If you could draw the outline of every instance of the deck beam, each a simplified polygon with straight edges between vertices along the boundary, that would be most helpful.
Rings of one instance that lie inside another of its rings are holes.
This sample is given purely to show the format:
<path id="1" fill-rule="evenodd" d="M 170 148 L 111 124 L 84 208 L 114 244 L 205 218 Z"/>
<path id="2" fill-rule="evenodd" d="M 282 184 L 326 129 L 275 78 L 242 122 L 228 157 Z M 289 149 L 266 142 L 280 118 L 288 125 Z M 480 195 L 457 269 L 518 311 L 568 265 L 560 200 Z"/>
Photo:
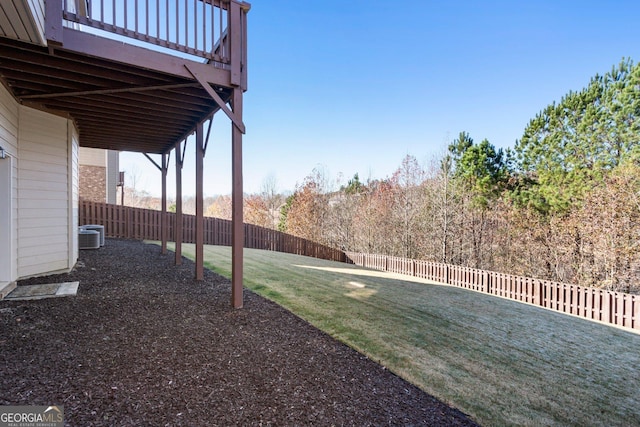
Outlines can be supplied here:
<path id="1" fill-rule="evenodd" d="M 196 71 L 192 70 L 191 66 L 185 65 L 185 67 L 193 77 L 195 79 L 199 82 L 202 87 L 216 103 L 220 108 L 229 118 L 242 133 L 245 133 L 245 126 L 242 120 L 242 115 L 237 115 L 233 110 L 229 108 L 220 96 L 215 91 L 205 79 Z"/>
<path id="2" fill-rule="evenodd" d="M 193 76 L 184 64 L 188 64 L 190 69 L 198 73 L 201 78 L 210 83 L 227 87 L 232 87 L 229 71 L 206 64 L 155 51 L 141 47 L 128 44 L 65 27 L 63 31 L 64 35 L 64 44 L 54 49 L 61 49 L 135 66 L 142 68 L 161 72 L 191 80 Z"/>

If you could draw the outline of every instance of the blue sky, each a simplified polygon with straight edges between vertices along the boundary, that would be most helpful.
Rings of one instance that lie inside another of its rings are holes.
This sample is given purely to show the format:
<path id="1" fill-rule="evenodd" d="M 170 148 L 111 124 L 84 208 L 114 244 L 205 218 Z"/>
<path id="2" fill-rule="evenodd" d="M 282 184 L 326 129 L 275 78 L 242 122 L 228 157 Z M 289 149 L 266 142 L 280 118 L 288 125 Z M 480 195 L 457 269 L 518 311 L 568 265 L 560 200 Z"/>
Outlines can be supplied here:
<path id="1" fill-rule="evenodd" d="M 625 56 L 640 62 L 640 2 L 634 1 L 449 1 L 303 0 L 254 0 L 248 18 L 249 40 L 249 90 L 245 93 L 244 192 L 259 193 L 266 176 L 275 176 L 279 191 L 292 191 L 317 167 L 334 180 L 341 174 L 343 183 L 357 172 L 361 179 L 389 177 L 408 153 L 426 165 L 445 151 L 448 143 L 464 130 L 478 142 L 485 138 L 498 147 L 512 147 L 536 113 L 571 90 L 581 90 L 593 75 L 607 72 Z M 231 124 L 224 114 L 218 113 L 205 160 L 205 195 L 228 194 L 231 190 Z M 121 168 L 129 176 L 136 176 L 136 188 L 160 195 L 160 174 L 142 154 L 121 154 Z M 194 146 L 188 145 L 184 175 L 184 195 L 193 195 L 196 189 L 193 168 Z M 175 193 L 172 155 L 168 185 L 170 198 Z"/>

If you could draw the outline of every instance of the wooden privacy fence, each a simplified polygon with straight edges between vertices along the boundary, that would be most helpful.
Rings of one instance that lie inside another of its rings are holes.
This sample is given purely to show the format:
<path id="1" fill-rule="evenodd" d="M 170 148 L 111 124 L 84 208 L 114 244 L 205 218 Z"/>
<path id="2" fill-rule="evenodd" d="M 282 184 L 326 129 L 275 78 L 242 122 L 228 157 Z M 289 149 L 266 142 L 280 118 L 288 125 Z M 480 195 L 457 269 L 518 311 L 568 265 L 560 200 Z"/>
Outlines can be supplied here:
<path id="1" fill-rule="evenodd" d="M 79 205 L 79 225 L 97 224 L 105 226 L 105 235 L 109 237 L 138 239 L 161 240 L 161 211 L 80 200 Z M 250 224 L 244 224 L 244 248 L 261 249 L 309 256 L 333 261 L 348 262 L 344 252 L 336 249 L 278 231 Z M 232 246 L 232 221 L 216 218 L 204 217 L 204 244 L 226 246 Z M 195 243 L 195 215 L 183 215 L 183 221 L 182 243 Z M 175 241 L 175 233 L 176 213 L 167 213 L 168 229 L 168 241 Z"/>
<path id="2" fill-rule="evenodd" d="M 439 263 L 388 256 L 346 252 L 349 261 L 359 266 L 408 275 L 438 282 L 548 308 L 560 312 L 623 327 L 640 330 L 640 295 L 636 295 L 531 278 Z"/>
<path id="3" fill-rule="evenodd" d="M 519 276 L 433 262 L 381 255 L 346 252 L 281 232 L 249 224 L 244 224 L 244 247 L 304 255 L 333 261 L 346 262 L 369 268 L 413 276 L 551 309 L 560 312 L 640 331 L 640 296 Z M 137 208 L 81 200 L 79 204 L 79 224 L 103 224 L 106 237 L 161 240 L 161 211 Z M 204 244 L 231 246 L 232 221 L 223 219 L 204 217 Z M 195 215 L 183 215 L 183 243 L 195 243 Z M 168 228 L 168 240 L 174 241 L 176 214 L 167 212 Z"/>

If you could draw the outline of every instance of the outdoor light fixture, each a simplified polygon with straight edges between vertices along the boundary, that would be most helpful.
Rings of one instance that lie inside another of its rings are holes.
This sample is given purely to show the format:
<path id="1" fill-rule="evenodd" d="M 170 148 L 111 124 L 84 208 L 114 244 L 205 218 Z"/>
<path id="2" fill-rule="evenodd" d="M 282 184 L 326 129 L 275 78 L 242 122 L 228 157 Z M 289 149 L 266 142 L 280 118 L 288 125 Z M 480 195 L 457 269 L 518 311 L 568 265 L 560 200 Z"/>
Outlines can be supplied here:
<path id="1" fill-rule="evenodd" d="M 0 159 L 2 159 L 6 158 L 6 153 L 3 147 L 0 146 Z"/>

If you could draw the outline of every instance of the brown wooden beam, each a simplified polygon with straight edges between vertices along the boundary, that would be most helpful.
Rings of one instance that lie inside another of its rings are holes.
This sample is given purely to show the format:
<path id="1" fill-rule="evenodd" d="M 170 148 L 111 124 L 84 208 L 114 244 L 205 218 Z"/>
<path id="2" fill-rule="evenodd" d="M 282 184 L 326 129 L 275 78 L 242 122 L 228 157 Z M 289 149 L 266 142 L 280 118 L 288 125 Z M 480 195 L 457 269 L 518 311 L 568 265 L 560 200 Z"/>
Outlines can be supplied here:
<path id="1" fill-rule="evenodd" d="M 64 50 L 76 52 L 100 58 L 140 67 L 146 69 L 163 72 L 172 75 L 192 79 L 192 76 L 184 66 L 186 64 L 204 78 L 207 82 L 222 86 L 231 87 L 229 71 L 206 64 L 155 51 L 94 35 L 69 28 L 64 28 Z"/>
<path id="2" fill-rule="evenodd" d="M 161 155 L 162 160 L 161 173 L 162 198 L 161 203 L 161 253 L 166 255 L 167 251 L 168 223 L 167 212 L 167 180 L 168 160 L 168 156 L 166 153 Z"/>
<path id="3" fill-rule="evenodd" d="M 148 155 L 148 153 L 143 153 L 143 154 L 158 170 L 162 172 L 162 166 L 158 164 L 155 160 Z"/>
<path id="4" fill-rule="evenodd" d="M 204 157 L 203 134 L 203 123 L 201 122 L 196 125 L 196 156 L 195 160 L 196 174 L 196 221 L 195 228 L 196 232 L 195 241 L 195 256 L 196 260 L 195 273 L 195 280 L 204 280 L 203 254 L 204 238 L 203 201 L 203 163 Z"/>
<path id="5" fill-rule="evenodd" d="M 175 242 L 175 265 L 182 265 L 182 248 L 183 230 L 182 223 L 183 219 L 182 204 L 182 172 L 184 161 L 184 152 L 182 149 L 182 142 L 178 142 L 175 147 L 176 197 L 176 214 L 175 216 L 176 220 L 174 230 L 175 234 L 174 238 Z M 184 146 L 186 150 L 186 141 L 185 139 Z"/>
<path id="6" fill-rule="evenodd" d="M 160 123 L 152 118 L 140 119 L 145 116 L 133 117 L 124 114 L 120 114 L 114 111 L 107 113 L 103 110 L 100 117 L 79 114 L 79 107 L 72 116 L 77 117 L 81 117 L 84 125 L 92 126 L 96 126 L 116 132 L 120 129 L 132 130 L 150 135 L 158 134 L 159 135 L 176 134 L 176 128 L 185 127 L 189 124 L 185 121 L 181 122 L 179 121 L 171 122 L 169 121 Z"/>
<path id="7" fill-rule="evenodd" d="M 230 4 L 229 13 L 229 17 L 230 21 L 229 25 L 231 33 L 230 38 L 231 80 L 231 84 L 236 87 L 241 85 L 242 81 L 242 36 L 243 32 L 242 27 L 242 15 L 244 12 L 242 11 L 240 3 L 232 1 Z"/>
<path id="8" fill-rule="evenodd" d="M 59 93 L 54 93 L 22 96 L 21 99 L 33 99 L 54 98 L 74 96 L 102 95 L 124 93 L 136 93 L 148 91 L 160 90 L 177 89 L 198 86 L 194 83 L 186 83 L 184 84 L 163 85 L 155 86 L 122 88 L 114 89 L 93 90 Z"/>
<path id="9" fill-rule="evenodd" d="M 130 93 L 110 94 L 99 96 L 92 96 L 89 98 L 98 100 L 103 99 L 124 104 L 133 104 L 156 109 L 164 107 L 179 106 L 190 114 L 196 114 L 200 116 L 210 111 L 216 105 L 210 100 L 204 100 L 178 94 L 172 94 L 169 92 L 156 92 L 154 93 L 148 92 L 143 94 L 142 93 L 134 94 Z"/>
<path id="10" fill-rule="evenodd" d="M 242 138 L 243 132 L 234 121 L 232 124 L 232 299 L 232 306 L 235 308 L 242 308 L 243 304 L 243 257 L 244 235 L 243 210 L 243 181 L 242 158 Z M 243 93 L 241 88 L 237 88 L 233 90 L 232 103 L 233 112 L 236 117 L 242 117 L 243 109 Z"/>
<path id="11" fill-rule="evenodd" d="M 248 90 L 248 38 L 247 13 L 250 7 L 246 2 L 244 10 L 243 8 L 242 21 L 243 33 L 242 38 L 243 42 L 242 49 L 242 57 L 241 61 L 242 71 L 242 80 L 241 85 L 243 90 L 246 91 Z"/>
<path id="12" fill-rule="evenodd" d="M 77 98 L 69 99 L 65 98 L 61 100 L 51 99 L 42 103 L 46 105 L 58 106 L 58 109 L 71 111 L 75 108 L 85 112 L 87 108 L 97 111 L 107 111 L 113 114 L 117 113 L 132 116 L 154 115 L 155 119 L 159 117 L 163 120 L 171 120 L 178 122 L 190 123 L 205 114 L 205 112 L 197 113 L 191 113 L 187 116 L 180 108 L 170 106 L 165 104 L 163 108 L 143 106 L 132 103 L 128 104 L 103 98 L 99 100 L 99 105 L 96 100 Z"/>
<path id="13" fill-rule="evenodd" d="M 50 55 L 48 50 L 44 50 L 35 45 L 22 43 L 4 38 L 0 38 L 0 57 L 7 58 L 20 62 L 26 67 L 39 65 L 45 69 L 54 68 L 81 75 L 89 74 L 126 84 L 133 85 L 149 84 L 151 82 L 158 84 L 168 83 L 174 81 L 173 77 L 146 69 L 130 67 L 126 64 L 118 63 L 104 59 L 86 56 L 69 51 L 55 50 L 55 56 Z"/>
<path id="14" fill-rule="evenodd" d="M 47 0 L 45 3 L 45 37 L 48 43 L 59 44 L 63 44 L 63 11 L 62 0 Z"/>
<path id="15" fill-rule="evenodd" d="M 238 129 L 243 133 L 245 132 L 245 127 L 242 121 L 242 116 L 237 116 L 234 111 L 231 110 L 220 96 L 210 85 L 203 76 L 202 77 L 196 69 L 192 69 L 190 65 L 185 64 L 185 67 L 189 72 L 200 84 L 211 97 L 218 105 L 223 111 L 233 122 Z"/>
<path id="16" fill-rule="evenodd" d="M 81 147 L 96 148 L 144 153 L 143 152 L 158 154 L 162 154 L 162 150 L 159 149 L 158 146 L 153 144 L 153 141 L 147 141 L 139 143 L 135 143 L 127 141 L 111 141 L 98 138 L 98 137 L 93 138 L 88 137 L 81 142 Z M 157 147 L 159 151 L 154 151 Z"/>
<path id="17" fill-rule="evenodd" d="M 47 83 L 54 87 L 58 86 L 60 82 L 67 82 L 78 87 L 82 85 L 90 85 L 89 87 L 93 89 L 107 89 L 118 83 L 116 78 L 108 76 L 102 76 L 95 75 L 99 72 L 95 66 L 96 71 L 90 74 L 86 74 L 78 72 L 72 69 L 68 70 L 55 67 L 47 67 L 42 64 L 29 63 L 8 57 L 3 59 L 2 63 L 3 73 L 5 73 L 9 70 L 16 72 L 23 72 L 41 76 L 44 75 L 48 78 Z M 73 66 L 73 63 L 68 63 L 69 67 Z M 81 91 L 85 89 L 79 88 L 75 90 Z"/>
<path id="18" fill-rule="evenodd" d="M 43 76 L 38 73 L 32 73 L 27 71 L 23 71 L 11 69 L 2 69 L 2 76 L 9 81 L 15 80 L 20 82 L 35 83 L 35 84 L 43 82 Z M 70 90 L 78 90 L 78 82 L 67 79 L 59 79 L 55 76 L 52 76 L 47 79 L 47 86 L 56 85 L 54 86 Z"/>

